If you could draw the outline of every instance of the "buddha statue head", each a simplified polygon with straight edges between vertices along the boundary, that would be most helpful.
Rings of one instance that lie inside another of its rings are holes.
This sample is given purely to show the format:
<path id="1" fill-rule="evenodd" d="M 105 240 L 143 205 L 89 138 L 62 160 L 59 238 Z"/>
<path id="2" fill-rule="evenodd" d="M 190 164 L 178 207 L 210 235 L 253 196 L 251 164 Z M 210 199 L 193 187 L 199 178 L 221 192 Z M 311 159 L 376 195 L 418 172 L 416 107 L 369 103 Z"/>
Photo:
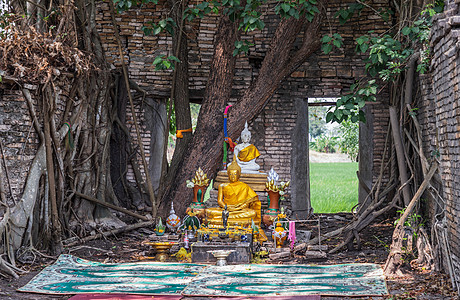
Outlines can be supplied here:
<path id="1" fill-rule="evenodd" d="M 227 173 L 229 180 L 231 183 L 236 182 L 239 180 L 241 173 L 241 168 L 236 161 L 233 161 L 227 168 Z"/>
<path id="2" fill-rule="evenodd" d="M 241 133 L 241 142 L 244 143 L 249 143 L 251 138 L 251 132 L 249 131 L 247 122 L 245 122 L 245 127 Z"/>

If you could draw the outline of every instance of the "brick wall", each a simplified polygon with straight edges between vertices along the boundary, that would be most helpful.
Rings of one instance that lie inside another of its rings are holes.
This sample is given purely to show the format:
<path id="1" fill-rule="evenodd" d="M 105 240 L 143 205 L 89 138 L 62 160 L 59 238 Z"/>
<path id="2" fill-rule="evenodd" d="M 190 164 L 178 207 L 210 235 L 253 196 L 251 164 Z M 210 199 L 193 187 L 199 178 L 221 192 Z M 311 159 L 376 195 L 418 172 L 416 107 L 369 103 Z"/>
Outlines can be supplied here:
<path id="1" fill-rule="evenodd" d="M 272 165 L 283 179 L 290 180 L 291 135 L 295 125 L 296 113 L 292 98 L 299 97 L 306 100 L 310 97 L 337 97 L 348 89 L 350 85 L 364 74 L 364 64 L 361 56 L 354 54 L 354 39 L 373 29 L 377 34 L 384 32 L 389 27 L 383 22 L 375 19 L 370 9 L 364 9 L 360 16 L 356 17 L 345 25 L 340 25 L 336 19 L 332 17 L 338 9 L 347 7 L 347 1 L 334 0 L 327 10 L 329 18 L 321 33 L 340 32 L 344 38 L 345 48 L 325 55 L 318 51 L 309 58 L 282 86 L 272 98 L 260 115 L 249 124 L 253 136 L 252 142 L 260 149 L 261 157 L 257 160 L 262 169 L 268 172 Z M 160 20 L 168 12 L 161 0 L 159 5 L 126 12 L 117 16 L 117 22 L 120 27 L 122 43 L 131 78 L 147 91 L 151 97 L 163 102 L 169 95 L 171 73 L 163 71 L 157 73 L 151 65 L 157 54 L 171 54 L 171 39 L 165 35 L 153 36 L 145 36 L 141 29 L 147 22 Z M 199 99 L 204 92 L 213 52 L 213 37 L 216 29 L 217 19 L 214 15 L 186 25 L 186 32 L 189 39 L 190 91 L 191 98 Z M 270 36 L 276 28 L 277 16 L 270 12 L 263 17 L 267 27 L 262 31 L 250 33 L 241 37 L 256 45 L 251 47 L 248 56 L 238 56 L 231 101 L 235 101 L 245 90 L 257 75 L 260 64 L 268 48 Z M 379 98 L 378 103 L 370 105 L 369 113 L 374 115 L 369 119 L 375 129 L 365 137 L 371 139 L 372 156 L 375 162 L 370 169 L 370 182 L 377 178 L 381 161 L 388 122 L 387 106 L 388 96 L 384 91 Z M 120 65 L 108 4 L 104 2 L 99 5 L 98 25 L 108 60 L 116 66 Z M 377 9 L 388 5 L 386 0 L 375 0 L 372 5 Z"/>
<path id="2" fill-rule="evenodd" d="M 23 185 L 27 176 L 29 168 L 34 157 L 38 144 L 37 135 L 32 123 L 27 105 L 21 91 L 14 88 L 8 85 L 4 85 L 0 92 L 0 136 L 1 148 L 0 157 L 5 163 L 6 167 L 3 171 L 5 182 L 0 182 L 5 190 L 8 197 L 9 204 L 13 204 L 13 202 L 19 200 L 22 194 Z M 4 164 L 1 162 L 0 167 Z"/>
<path id="3" fill-rule="evenodd" d="M 423 128 L 424 146 L 425 153 L 430 156 L 439 154 L 440 166 L 439 171 L 442 185 L 440 188 L 443 201 L 431 202 L 428 207 L 431 215 L 445 211 L 448 239 L 450 245 L 451 255 L 455 268 L 454 273 L 460 274 L 460 99 L 459 88 L 460 76 L 458 70 L 460 66 L 459 47 L 460 43 L 460 10 L 459 1 L 451 0 L 446 2 L 445 12 L 436 19 L 432 32 L 431 40 L 433 56 L 430 75 L 422 77 L 421 84 L 421 93 L 419 118 Z"/>
<path id="4" fill-rule="evenodd" d="M 346 7 L 346 2 L 334 0 L 328 9 L 329 19 L 321 34 L 340 32 L 344 38 L 345 44 L 344 49 L 334 51 L 326 56 L 319 51 L 314 54 L 289 78 L 282 85 L 258 117 L 250 122 L 250 129 L 253 134 L 253 143 L 259 148 L 262 155 L 258 161 L 264 171 L 268 171 L 273 166 L 282 179 L 290 180 L 291 137 L 297 116 L 293 98 L 306 99 L 316 97 L 336 97 L 347 90 L 350 85 L 364 73 L 362 58 L 354 53 L 353 40 L 370 30 L 380 33 L 386 31 L 387 25 L 372 18 L 370 10 L 364 10 L 361 15 L 345 25 L 339 25 L 337 20 L 331 17 L 341 7 Z M 152 62 L 158 54 L 169 54 L 171 39 L 165 35 L 153 36 L 145 36 L 142 31 L 142 27 L 152 20 L 157 21 L 166 15 L 168 10 L 161 3 L 156 6 L 148 6 L 138 10 L 134 10 L 115 16 L 120 28 L 121 40 L 131 79 L 147 92 L 147 98 L 162 102 L 169 96 L 170 91 L 171 71 L 155 71 Z M 18 119 L 15 112 L 22 118 L 30 118 L 22 96 L 19 92 L 3 89 L 4 98 L 9 100 L 1 102 L 0 124 L 18 132 L 17 136 L 10 134 L 5 136 L 7 152 L 16 145 L 18 150 L 9 158 L 13 159 L 14 155 L 23 155 L 24 166 L 15 169 L 17 195 L 25 179 L 21 170 L 26 170 L 36 147 L 36 139 L 29 120 L 13 125 Z M 198 99 L 203 96 L 213 52 L 212 44 L 217 22 L 215 15 L 198 20 L 186 25 L 186 32 L 189 39 L 189 53 L 191 97 Z M 231 101 L 235 101 L 241 95 L 258 73 L 260 63 L 268 49 L 270 34 L 274 32 L 277 21 L 275 14 L 267 14 L 264 18 L 267 27 L 261 32 L 250 33 L 242 38 L 254 43 L 248 56 L 238 56 Z M 373 134 L 366 137 L 372 139 L 371 148 L 375 162 L 371 168 L 371 176 L 374 180 L 378 175 L 388 120 L 387 113 L 387 95 L 383 92 L 377 103 L 369 106 L 372 116 L 369 120 L 374 127 Z M 98 2 L 98 11 L 97 24 L 107 59 L 115 68 L 121 65 L 109 10 L 108 2 Z M 148 160 L 150 155 L 149 147 L 150 131 L 144 124 L 145 108 L 139 97 L 135 99 L 136 113 L 141 123 L 142 137 Z M 127 122 L 135 141 L 136 137 L 130 110 L 128 109 Z M 373 6 L 377 8 L 386 6 L 386 1 L 375 0 Z M 11 104 L 20 107 L 12 113 Z M 127 177 L 133 177 L 131 171 Z M 23 143 L 27 140 L 27 145 L 17 143 Z M 7 131 L 2 130 L 2 136 Z M 290 206 L 288 201 L 285 206 Z"/>

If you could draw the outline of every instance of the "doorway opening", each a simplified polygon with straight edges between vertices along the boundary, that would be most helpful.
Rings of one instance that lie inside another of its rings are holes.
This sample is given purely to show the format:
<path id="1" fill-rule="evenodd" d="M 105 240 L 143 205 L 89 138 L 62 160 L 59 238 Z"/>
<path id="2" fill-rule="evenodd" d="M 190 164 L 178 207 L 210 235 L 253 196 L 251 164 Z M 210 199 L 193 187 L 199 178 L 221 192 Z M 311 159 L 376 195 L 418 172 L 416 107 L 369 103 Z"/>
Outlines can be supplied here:
<path id="1" fill-rule="evenodd" d="M 316 213 L 326 213 L 349 212 L 358 204 L 358 180 L 356 172 L 358 171 L 359 133 L 359 123 L 353 123 L 349 120 L 345 121 L 340 124 L 334 123 L 326 123 L 326 113 L 335 105 L 338 98 L 308 98 L 309 112 L 309 163 L 310 195 L 311 205 Z"/>

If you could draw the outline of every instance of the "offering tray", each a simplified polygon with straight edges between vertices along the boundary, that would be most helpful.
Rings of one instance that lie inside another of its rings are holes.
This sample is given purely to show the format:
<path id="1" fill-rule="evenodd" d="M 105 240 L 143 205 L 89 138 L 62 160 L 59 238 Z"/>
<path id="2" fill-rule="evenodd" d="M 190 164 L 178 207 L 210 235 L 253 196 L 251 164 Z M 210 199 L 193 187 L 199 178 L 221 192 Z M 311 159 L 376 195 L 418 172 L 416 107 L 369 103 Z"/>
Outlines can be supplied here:
<path id="1" fill-rule="evenodd" d="M 216 265 L 219 266 L 226 266 L 227 264 L 226 258 L 233 252 L 237 251 L 235 250 L 209 250 L 211 251 L 207 251 L 207 252 L 212 254 L 217 260 Z"/>
<path id="2" fill-rule="evenodd" d="M 219 242 L 216 243 L 212 242 L 196 242 L 191 245 L 192 253 L 191 258 L 193 263 L 215 263 L 218 259 L 211 253 L 217 251 L 231 251 L 225 261 L 229 264 L 245 264 L 250 263 L 252 256 L 252 251 L 250 243 L 244 242 L 233 242 L 229 243 Z"/>
<path id="3" fill-rule="evenodd" d="M 155 259 L 164 262 L 162 261 L 166 261 L 169 256 L 168 252 L 175 243 L 173 242 L 144 242 L 144 244 L 151 246 L 155 249 L 156 253 Z"/>

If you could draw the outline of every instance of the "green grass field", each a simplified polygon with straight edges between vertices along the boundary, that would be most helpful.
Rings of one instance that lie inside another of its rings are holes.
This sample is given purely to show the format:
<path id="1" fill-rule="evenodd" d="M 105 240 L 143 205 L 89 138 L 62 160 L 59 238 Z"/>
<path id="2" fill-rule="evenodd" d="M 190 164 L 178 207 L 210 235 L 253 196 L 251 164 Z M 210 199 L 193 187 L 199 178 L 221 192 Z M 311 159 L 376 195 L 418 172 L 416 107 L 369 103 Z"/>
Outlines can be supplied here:
<path id="1" fill-rule="evenodd" d="M 350 212 L 353 206 L 355 206 L 358 202 L 358 181 L 356 173 L 358 169 L 358 163 L 354 162 L 348 163 L 310 163 L 310 187 L 311 203 L 315 213 L 325 213 L 346 212 Z"/>

